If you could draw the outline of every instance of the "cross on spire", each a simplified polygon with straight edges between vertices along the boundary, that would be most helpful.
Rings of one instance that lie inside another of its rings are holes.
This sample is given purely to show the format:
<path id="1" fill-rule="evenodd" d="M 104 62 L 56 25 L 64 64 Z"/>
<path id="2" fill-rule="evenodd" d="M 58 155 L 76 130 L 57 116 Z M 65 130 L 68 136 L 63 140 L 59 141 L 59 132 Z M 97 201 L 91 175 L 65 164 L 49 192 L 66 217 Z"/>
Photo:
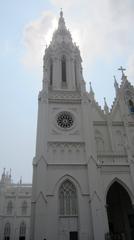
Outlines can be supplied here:
<path id="1" fill-rule="evenodd" d="M 121 67 L 117 69 L 122 72 L 122 77 L 125 76 L 124 72 L 126 69 L 121 66 L 119 66 Z"/>

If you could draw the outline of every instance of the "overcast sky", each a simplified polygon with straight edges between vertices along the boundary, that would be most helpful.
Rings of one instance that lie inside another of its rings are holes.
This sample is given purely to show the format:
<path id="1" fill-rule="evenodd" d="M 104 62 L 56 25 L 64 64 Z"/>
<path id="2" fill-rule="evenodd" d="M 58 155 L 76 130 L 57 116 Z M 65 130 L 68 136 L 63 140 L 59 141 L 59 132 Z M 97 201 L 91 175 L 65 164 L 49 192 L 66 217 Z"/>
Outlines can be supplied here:
<path id="1" fill-rule="evenodd" d="M 54 30 L 57 26 L 57 22 L 59 17 L 60 8 L 62 7 L 67 28 L 72 32 L 73 41 L 79 45 L 83 62 L 83 70 L 84 78 L 87 84 L 87 90 L 89 90 L 89 82 L 91 81 L 95 93 L 96 99 L 103 108 L 103 98 L 105 97 L 110 108 L 115 96 L 113 75 L 116 75 L 118 82 L 120 83 L 121 74 L 117 69 L 121 65 L 127 69 L 126 73 L 130 82 L 134 85 L 134 1 L 132 0 L 51 0 L 25 0 L 21 1 L 15 0 L 0 0 L 0 80 L 1 84 L 0 93 L 1 98 L 0 105 L 1 112 L 0 116 L 0 175 L 4 167 L 8 170 L 12 167 L 12 174 L 14 182 L 18 182 L 21 176 L 24 182 L 32 182 L 32 162 L 35 152 L 36 129 L 37 117 L 37 99 L 38 93 L 41 88 L 42 78 L 42 59 L 46 44 L 48 45 Z"/>

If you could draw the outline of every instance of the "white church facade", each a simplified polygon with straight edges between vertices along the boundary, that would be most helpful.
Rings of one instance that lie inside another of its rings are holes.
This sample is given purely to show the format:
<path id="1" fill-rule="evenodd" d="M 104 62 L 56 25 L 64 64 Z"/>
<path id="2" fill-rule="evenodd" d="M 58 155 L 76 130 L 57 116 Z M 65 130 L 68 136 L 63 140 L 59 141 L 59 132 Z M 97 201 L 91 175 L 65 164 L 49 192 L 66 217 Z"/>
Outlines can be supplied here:
<path id="1" fill-rule="evenodd" d="M 95 99 L 92 87 L 90 85 L 90 92 L 86 91 L 85 84 L 82 73 L 81 58 L 79 48 L 73 43 L 70 32 L 66 27 L 62 11 L 61 11 L 58 25 L 58 29 L 54 32 L 52 40 L 50 44 L 46 49 L 43 61 L 43 86 L 38 98 L 38 120 L 37 129 L 36 152 L 33 162 L 33 175 L 32 192 L 30 196 L 31 186 L 29 186 L 29 195 L 31 203 L 31 210 L 27 218 L 28 230 L 30 225 L 30 232 L 21 239 L 18 232 L 17 238 L 11 236 L 13 222 L 16 218 L 7 218 L 6 213 L 4 211 L 6 204 L 6 195 L 0 194 L 0 229 L 1 235 L 0 239 L 9 240 L 17 239 L 24 240 L 114 240 L 134 240 L 134 144 L 134 89 L 125 76 L 123 68 L 121 66 L 122 76 L 122 81 L 120 87 L 115 79 L 115 84 L 116 98 L 110 111 L 105 100 L 104 110 L 99 106 Z M 7 222 L 10 226 L 10 230 L 8 236 L 4 236 Z M 23 221 L 23 215 L 19 218 Z"/>

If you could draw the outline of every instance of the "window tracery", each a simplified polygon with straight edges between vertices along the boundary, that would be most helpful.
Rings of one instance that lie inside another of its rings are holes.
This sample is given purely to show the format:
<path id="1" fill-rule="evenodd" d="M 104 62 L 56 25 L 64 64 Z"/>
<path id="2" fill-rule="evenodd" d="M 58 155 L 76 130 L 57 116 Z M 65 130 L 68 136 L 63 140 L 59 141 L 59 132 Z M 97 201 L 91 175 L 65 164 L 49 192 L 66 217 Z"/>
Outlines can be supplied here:
<path id="1" fill-rule="evenodd" d="M 59 127 L 60 125 L 60 127 L 65 129 L 66 127 L 66 129 L 70 128 L 73 124 L 74 122 L 73 117 L 71 113 L 66 111 L 62 111 L 64 112 L 60 112 L 57 117 L 57 123 Z"/>
<path id="2" fill-rule="evenodd" d="M 70 215 L 76 216 L 78 212 L 77 207 L 77 195 L 75 186 L 68 180 L 66 180 L 61 186 L 59 190 L 59 199 L 60 211 L 60 215 L 67 216 L 72 216 Z"/>
<path id="3" fill-rule="evenodd" d="M 20 225 L 20 234 L 19 232 L 20 236 L 21 237 L 25 237 L 26 233 L 26 226 L 25 222 L 22 222 Z"/>

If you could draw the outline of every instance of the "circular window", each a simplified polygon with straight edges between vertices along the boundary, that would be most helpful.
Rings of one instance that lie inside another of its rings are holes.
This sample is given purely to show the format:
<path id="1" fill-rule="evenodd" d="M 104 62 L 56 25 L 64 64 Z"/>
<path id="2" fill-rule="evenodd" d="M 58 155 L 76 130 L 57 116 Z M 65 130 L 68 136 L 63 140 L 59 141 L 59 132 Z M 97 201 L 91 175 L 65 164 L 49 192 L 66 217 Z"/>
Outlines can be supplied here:
<path id="1" fill-rule="evenodd" d="M 72 114 L 66 111 L 62 112 L 60 112 L 57 117 L 57 122 L 58 126 L 60 126 L 62 128 L 70 128 L 73 124 L 74 121 L 73 118 Z"/>

